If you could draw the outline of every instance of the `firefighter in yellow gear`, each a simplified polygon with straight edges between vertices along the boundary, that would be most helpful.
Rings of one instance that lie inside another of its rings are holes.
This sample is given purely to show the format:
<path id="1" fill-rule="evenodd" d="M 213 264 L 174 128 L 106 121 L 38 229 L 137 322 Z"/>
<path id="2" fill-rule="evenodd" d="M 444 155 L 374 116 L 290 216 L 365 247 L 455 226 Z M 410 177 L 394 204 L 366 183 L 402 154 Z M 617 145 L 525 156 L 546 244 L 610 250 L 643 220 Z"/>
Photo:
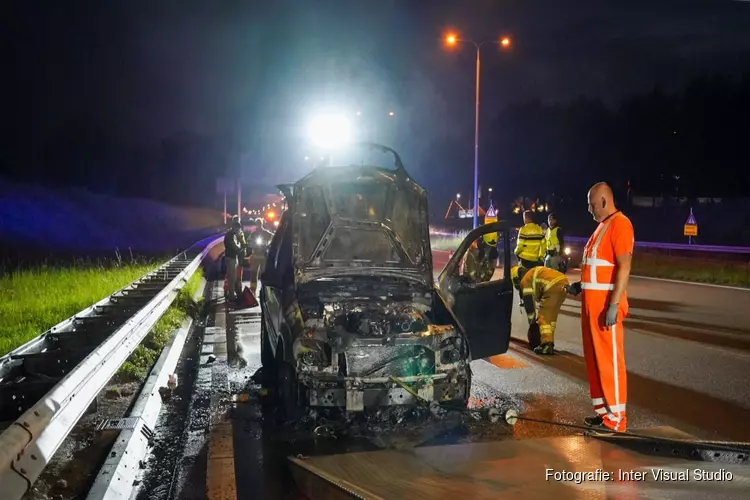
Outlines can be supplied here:
<path id="1" fill-rule="evenodd" d="M 522 298 L 523 307 L 529 321 L 529 331 L 528 335 L 530 346 L 536 354 L 547 355 L 554 354 L 554 334 L 559 313 L 568 293 L 569 283 L 565 274 L 550 268 L 539 266 L 529 270 L 520 266 L 516 266 L 511 269 L 511 278 L 514 286 L 519 292 Z M 535 306 L 538 302 L 539 306 L 538 312 Z"/>
<path id="2" fill-rule="evenodd" d="M 481 239 L 473 242 L 464 259 L 463 276 L 467 276 L 473 283 L 483 283 L 491 280 L 494 273 L 494 267 L 490 257 L 490 249 Z M 478 244 L 478 241 L 482 242 Z"/>
<path id="3" fill-rule="evenodd" d="M 543 265 L 546 252 L 545 234 L 543 228 L 533 221 L 533 213 L 527 210 L 523 214 L 524 226 L 519 230 L 515 252 L 521 266 L 528 269 Z"/>
<path id="4" fill-rule="evenodd" d="M 548 216 L 548 227 L 545 232 L 546 254 L 544 261 L 545 266 L 559 271 L 563 273 L 567 271 L 567 261 L 563 254 L 564 241 L 563 237 L 563 233 L 558 224 L 556 214 L 550 213 Z"/>

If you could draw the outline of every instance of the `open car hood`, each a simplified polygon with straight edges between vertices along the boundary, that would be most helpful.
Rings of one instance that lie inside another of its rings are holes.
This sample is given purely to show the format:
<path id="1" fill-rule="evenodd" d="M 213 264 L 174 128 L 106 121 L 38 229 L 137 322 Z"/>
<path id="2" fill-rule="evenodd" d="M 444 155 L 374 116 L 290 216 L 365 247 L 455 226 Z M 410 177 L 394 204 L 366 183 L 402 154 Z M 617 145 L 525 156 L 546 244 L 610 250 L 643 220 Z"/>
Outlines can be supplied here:
<path id="1" fill-rule="evenodd" d="M 370 145 L 393 153 L 396 163 L 395 169 L 370 166 L 319 167 L 292 186 L 284 186 L 292 218 L 295 268 L 298 284 L 328 276 L 385 276 L 401 278 L 432 288 L 432 265 L 429 241 L 429 225 L 426 191 L 409 177 L 395 152 L 382 146 Z"/>

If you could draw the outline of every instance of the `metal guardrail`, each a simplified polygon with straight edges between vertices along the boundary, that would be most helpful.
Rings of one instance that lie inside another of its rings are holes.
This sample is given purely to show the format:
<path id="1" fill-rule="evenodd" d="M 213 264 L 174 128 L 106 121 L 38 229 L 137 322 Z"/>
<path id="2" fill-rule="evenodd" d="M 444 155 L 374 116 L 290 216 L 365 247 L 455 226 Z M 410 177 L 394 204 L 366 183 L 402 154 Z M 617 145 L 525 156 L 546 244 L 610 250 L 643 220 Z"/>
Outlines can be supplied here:
<path id="1" fill-rule="evenodd" d="M 639 248 L 659 249 L 685 251 L 719 253 L 744 254 L 750 254 L 750 247 L 711 245 L 701 245 L 691 244 L 693 245 L 655 242 L 643 242 L 635 241 L 635 247 Z M 567 237 L 566 240 L 584 245 L 588 239 L 577 237 Z"/>
<path id="2" fill-rule="evenodd" d="M 28 491 L 76 424 L 107 383 L 137 347 L 172 303 L 179 291 L 197 269 L 210 250 L 220 242 L 221 238 L 211 237 L 203 240 L 154 271 L 66 321 L 14 351 L 3 359 L 6 363 L 16 355 L 27 355 L 30 350 L 37 349 L 46 341 L 45 337 L 65 329 L 75 335 L 73 327 L 78 320 L 94 317 L 101 308 L 114 304 L 142 285 L 154 287 L 148 283 L 160 275 L 170 278 L 149 301 L 126 319 L 100 344 L 0 435 L 0 488 L 3 500 L 18 500 Z M 192 259 L 187 258 L 188 252 L 192 255 L 203 246 L 202 250 Z"/>
<path id="3" fill-rule="evenodd" d="M 636 248 L 659 249 L 681 251 L 704 252 L 716 253 L 739 254 L 746 254 L 750 255 L 750 247 L 740 246 L 706 245 L 653 242 L 635 241 Z M 443 231 L 431 228 L 430 233 L 432 237 L 454 238 L 465 237 L 469 231 Z M 567 236 L 565 240 L 579 244 L 585 244 L 589 238 Z"/>

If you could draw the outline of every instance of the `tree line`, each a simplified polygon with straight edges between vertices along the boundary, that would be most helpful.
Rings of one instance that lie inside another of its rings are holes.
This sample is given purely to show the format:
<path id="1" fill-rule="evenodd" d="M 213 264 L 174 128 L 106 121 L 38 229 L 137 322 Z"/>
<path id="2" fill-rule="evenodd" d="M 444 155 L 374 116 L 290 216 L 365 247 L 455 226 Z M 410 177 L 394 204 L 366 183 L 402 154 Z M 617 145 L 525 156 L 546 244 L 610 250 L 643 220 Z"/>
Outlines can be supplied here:
<path id="1" fill-rule="evenodd" d="M 578 196 L 591 183 L 600 180 L 610 181 L 619 193 L 624 194 L 629 187 L 632 195 L 694 197 L 747 197 L 750 183 L 750 149 L 746 146 L 750 135 L 750 72 L 739 78 L 716 75 L 701 76 L 690 82 L 680 92 L 668 92 L 658 87 L 622 100 L 617 106 L 607 106 L 601 101 L 582 97 L 566 103 L 547 103 L 537 100 L 506 106 L 485 130 L 483 153 L 491 182 L 502 187 L 506 196 L 557 197 Z"/>

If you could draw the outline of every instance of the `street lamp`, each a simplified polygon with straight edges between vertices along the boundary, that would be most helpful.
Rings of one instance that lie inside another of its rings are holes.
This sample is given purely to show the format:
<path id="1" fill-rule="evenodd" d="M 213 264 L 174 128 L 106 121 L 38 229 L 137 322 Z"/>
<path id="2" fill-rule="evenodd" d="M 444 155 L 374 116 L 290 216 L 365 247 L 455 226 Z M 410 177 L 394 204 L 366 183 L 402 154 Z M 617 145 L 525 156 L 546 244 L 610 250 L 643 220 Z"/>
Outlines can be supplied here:
<path id="1" fill-rule="evenodd" d="M 476 50 L 475 87 L 475 109 L 474 154 L 474 179 L 473 202 L 473 228 L 478 227 L 478 158 L 479 136 L 479 120 L 480 60 L 480 50 L 482 46 L 488 43 L 496 44 L 505 49 L 510 48 L 511 42 L 510 37 L 502 37 L 496 40 L 486 40 L 478 43 L 473 40 L 461 38 L 456 33 L 450 33 L 445 36 L 445 42 L 447 46 L 453 47 L 461 43 L 468 43 L 474 45 Z"/>

